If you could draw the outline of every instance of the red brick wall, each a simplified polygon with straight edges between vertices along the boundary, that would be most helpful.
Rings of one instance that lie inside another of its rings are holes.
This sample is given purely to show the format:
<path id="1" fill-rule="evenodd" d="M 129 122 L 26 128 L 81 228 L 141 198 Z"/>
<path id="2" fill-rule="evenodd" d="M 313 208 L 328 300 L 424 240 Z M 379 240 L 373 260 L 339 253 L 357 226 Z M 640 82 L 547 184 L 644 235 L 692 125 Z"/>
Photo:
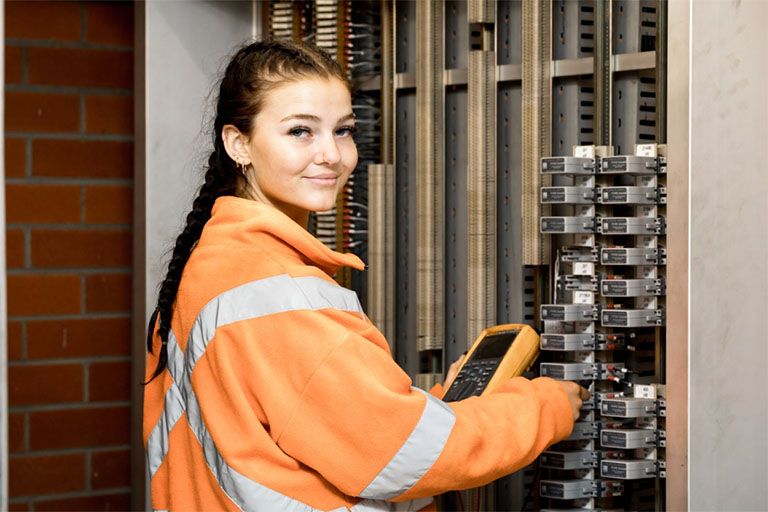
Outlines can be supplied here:
<path id="1" fill-rule="evenodd" d="M 9 489 L 12 510 L 113 510 L 130 508 L 130 373 L 133 111 L 133 6 L 127 2 L 5 2 L 5 114 L 9 356 L 10 454 Z"/>

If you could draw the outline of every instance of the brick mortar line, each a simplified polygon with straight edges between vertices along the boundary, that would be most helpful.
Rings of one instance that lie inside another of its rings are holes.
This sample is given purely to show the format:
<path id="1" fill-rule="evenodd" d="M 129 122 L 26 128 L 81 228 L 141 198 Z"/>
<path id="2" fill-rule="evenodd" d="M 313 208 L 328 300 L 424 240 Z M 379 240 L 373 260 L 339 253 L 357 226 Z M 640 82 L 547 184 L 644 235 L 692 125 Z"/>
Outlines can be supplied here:
<path id="1" fill-rule="evenodd" d="M 77 231 L 95 231 L 110 230 L 129 233 L 133 230 L 132 224 L 118 224 L 70 223 L 34 223 L 24 222 L 22 223 L 10 222 L 6 224 L 6 229 L 20 229 L 27 228 L 31 230 Z"/>
<path id="2" fill-rule="evenodd" d="M 31 236 L 31 231 L 27 226 L 23 226 L 22 228 L 24 236 L 24 268 L 32 268 L 32 259 Z M 6 223 L 6 230 L 8 229 L 8 225 Z M 6 273 L 10 271 L 7 268 Z"/>
<path id="3" fill-rule="evenodd" d="M 52 456 L 78 454 L 86 452 L 90 452 L 96 454 L 104 453 L 112 451 L 125 450 L 130 450 L 132 447 L 128 444 L 123 444 L 119 445 L 103 445 L 87 447 L 37 450 L 32 450 L 26 453 L 22 452 L 15 452 L 9 454 L 10 458 L 23 458 L 33 456 Z"/>
<path id="4" fill-rule="evenodd" d="M 86 186 L 79 184 L 79 194 L 80 220 L 79 218 L 80 223 L 86 223 Z M 73 185 L 78 185 L 77 183 Z"/>
<path id="5" fill-rule="evenodd" d="M 85 485 L 85 490 L 90 494 L 93 492 L 91 480 L 92 480 L 93 471 L 92 458 L 92 454 L 90 451 L 86 451 L 85 456 L 85 460 L 84 469 L 85 473 L 84 477 Z"/>
<path id="6" fill-rule="evenodd" d="M 6 269 L 7 275 L 57 275 L 63 272 L 70 274 L 75 273 L 79 275 L 89 276 L 105 274 L 120 274 L 124 275 L 129 274 L 133 271 L 130 267 L 106 267 L 72 268 L 69 267 L 65 268 L 39 268 L 17 269 Z M 126 313 L 129 311 L 119 310 L 112 313 Z M 107 313 L 102 311 L 101 313 Z"/>
<path id="7" fill-rule="evenodd" d="M 87 309 L 87 296 L 86 298 L 87 293 L 86 286 L 87 288 L 86 276 L 81 273 L 79 277 L 80 295 L 80 313 L 86 313 Z"/>
<path id="8" fill-rule="evenodd" d="M 78 96 L 78 104 L 79 126 L 79 133 L 86 133 L 87 129 L 86 122 L 86 115 L 85 97 L 86 95 L 79 91 Z"/>
<path id="9" fill-rule="evenodd" d="M 78 185 L 82 186 L 125 185 L 134 185 L 133 179 L 109 178 L 82 178 L 74 177 L 70 178 L 60 177 L 55 177 L 34 176 L 22 178 L 5 178 L 6 185 Z"/>
<path id="10" fill-rule="evenodd" d="M 132 272 L 130 267 L 35 267 L 31 266 L 27 268 L 12 268 L 6 269 L 6 275 L 19 276 L 57 276 L 61 275 L 76 276 L 90 276 L 106 274 L 124 274 Z M 70 314 L 75 315 L 79 315 L 95 313 L 101 313 L 118 314 L 126 312 L 126 310 L 104 311 L 85 311 Z"/>
<path id="11" fill-rule="evenodd" d="M 76 364 L 80 364 L 89 368 L 91 364 L 102 363 L 131 362 L 132 358 L 128 355 L 106 355 L 102 356 L 67 357 L 57 358 L 40 358 L 21 360 L 17 361 L 11 360 L 7 363 L 8 368 L 17 367 L 25 367 L 46 365 L 47 366 L 63 366 Z"/>
<path id="12" fill-rule="evenodd" d="M 22 336 L 22 358 L 27 359 L 28 354 L 27 331 L 27 322 L 21 322 Z"/>
<path id="13" fill-rule="evenodd" d="M 28 51 L 26 47 L 21 47 L 22 55 L 22 81 L 21 79 L 22 84 L 27 84 L 29 81 L 29 74 L 28 55 Z"/>
<path id="14" fill-rule="evenodd" d="M 87 38 L 87 12 L 83 3 L 80 3 L 79 6 L 80 28 L 80 42 L 86 42 Z"/>
<path id="15" fill-rule="evenodd" d="M 31 431 L 30 422 L 30 418 L 29 414 L 24 414 L 23 433 L 23 444 L 24 450 L 29 451 L 30 447 L 30 436 L 31 438 L 30 429 Z"/>
<path id="16" fill-rule="evenodd" d="M 114 494 L 130 494 L 132 488 L 128 487 L 116 487 L 116 488 L 93 490 L 95 491 L 81 491 L 56 494 L 34 495 L 26 495 L 18 497 L 14 497 L 10 502 L 15 504 L 15 500 L 20 500 L 23 502 L 29 502 L 33 499 L 35 503 L 42 501 L 50 501 L 62 499 L 97 497 L 106 496 Z"/>
<path id="17" fill-rule="evenodd" d="M 100 141 L 117 142 L 134 142 L 134 134 L 102 134 L 82 133 L 77 131 L 57 132 L 30 132 L 5 130 L 4 136 L 10 138 L 27 138 L 33 141 L 38 140 L 82 141 L 95 142 Z"/>
<path id="18" fill-rule="evenodd" d="M 94 410 L 121 407 L 130 407 L 131 401 L 106 401 L 104 402 L 84 402 L 80 403 L 70 402 L 59 404 L 44 404 L 25 406 L 9 406 L 8 413 L 19 412 L 25 412 L 29 413 L 44 412 L 70 411 L 79 410 Z"/>
<path id="19" fill-rule="evenodd" d="M 90 410 L 89 405 L 98 405 L 106 403 L 114 403 L 114 401 L 83 401 L 79 402 L 67 402 L 53 403 L 35 404 L 22 406 L 9 406 L 9 412 L 24 412 L 29 413 L 59 411 L 65 411 L 82 410 L 86 409 Z M 123 402 L 126 406 L 130 405 L 130 402 Z M 21 407 L 24 409 L 19 409 Z"/>
<path id="20" fill-rule="evenodd" d="M 55 41 L 18 38 L 5 38 L 5 45 L 9 46 L 25 48 L 51 48 L 74 49 L 87 49 L 96 50 L 134 52 L 134 46 L 113 45 L 101 43 L 95 43 L 84 41 L 69 41 L 53 40 Z"/>
<path id="21" fill-rule="evenodd" d="M 30 268 L 22 269 L 6 269 L 6 275 L 26 276 L 49 275 L 60 275 L 63 273 L 70 275 L 74 274 L 85 277 L 90 276 L 99 276 L 105 274 L 131 275 L 131 269 L 126 267 L 85 268 Z M 116 314 L 131 313 L 127 310 L 105 311 L 95 311 L 89 312 L 88 310 L 76 314 L 80 315 L 92 313 L 107 313 Z"/>
<path id="22" fill-rule="evenodd" d="M 89 379 L 90 372 L 90 368 L 92 363 L 89 361 L 83 363 L 82 367 L 83 373 L 83 384 L 84 388 L 83 393 L 83 402 L 91 402 L 90 397 L 89 389 L 89 385 L 90 377 Z"/>
<path id="23" fill-rule="evenodd" d="M 32 177 L 33 161 L 32 140 L 28 138 L 24 139 L 25 147 L 25 166 L 24 173 L 25 177 Z"/>
<path id="24" fill-rule="evenodd" d="M 25 92 L 55 94 L 78 94 L 100 96 L 108 95 L 117 96 L 133 96 L 133 89 L 119 87 L 93 86 L 60 85 L 48 84 L 33 84 L 26 83 L 22 84 L 5 84 L 5 92 Z"/>
<path id="25" fill-rule="evenodd" d="M 101 313 L 95 312 L 84 314 L 70 314 L 48 315 L 28 315 L 8 316 L 8 321 L 55 321 L 78 320 L 113 319 L 128 319 L 132 318 L 131 313 L 109 312 Z"/>

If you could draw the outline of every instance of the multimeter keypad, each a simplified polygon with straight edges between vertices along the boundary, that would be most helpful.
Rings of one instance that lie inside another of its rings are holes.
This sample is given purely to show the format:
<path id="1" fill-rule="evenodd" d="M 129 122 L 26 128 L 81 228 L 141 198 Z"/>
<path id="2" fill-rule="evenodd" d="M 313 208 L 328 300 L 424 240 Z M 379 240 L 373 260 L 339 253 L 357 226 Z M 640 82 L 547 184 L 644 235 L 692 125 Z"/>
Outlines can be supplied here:
<path id="1" fill-rule="evenodd" d="M 455 401 L 464 399 L 472 396 L 476 396 L 480 395 L 487 385 L 501 361 L 501 357 L 500 358 L 484 359 L 468 362 L 464 365 L 443 399 L 445 401 Z"/>

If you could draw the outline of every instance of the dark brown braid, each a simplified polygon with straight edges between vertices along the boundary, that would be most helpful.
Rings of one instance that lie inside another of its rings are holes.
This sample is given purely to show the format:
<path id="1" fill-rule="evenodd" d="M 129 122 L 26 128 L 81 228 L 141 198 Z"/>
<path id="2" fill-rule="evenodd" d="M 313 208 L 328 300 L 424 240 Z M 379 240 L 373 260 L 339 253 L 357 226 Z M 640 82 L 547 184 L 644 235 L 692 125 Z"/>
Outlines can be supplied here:
<path id="1" fill-rule="evenodd" d="M 159 316 L 158 334 L 161 340 L 161 348 L 157 366 L 147 383 L 162 373 L 167 366 L 167 344 L 171 326 L 172 313 L 184 268 L 211 214 L 212 207 L 218 197 L 229 195 L 243 196 L 247 185 L 245 178 L 238 170 L 236 164 L 226 152 L 222 137 L 222 130 L 225 125 L 233 125 L 242 133 L 250 137 L 254 118 L 260 112 L 267 93 L 282 83 L 308 77 L 337 78 L 349 87 L 349 82 L 338 64 L 325 51 L 299 42 L 274 40 L 255 42 L 242 47 L 234 55 L 227 66 L 219 88 L 213 134 L 214 149 L 209 158 L 204 182 L 186 219 L 186 226 L 176 240 L 166 276 L 161 284 L 156 308 L 150 319 L 147 334 L 147 350 L 153 354 L 153 334 L 156 322 Z"/>

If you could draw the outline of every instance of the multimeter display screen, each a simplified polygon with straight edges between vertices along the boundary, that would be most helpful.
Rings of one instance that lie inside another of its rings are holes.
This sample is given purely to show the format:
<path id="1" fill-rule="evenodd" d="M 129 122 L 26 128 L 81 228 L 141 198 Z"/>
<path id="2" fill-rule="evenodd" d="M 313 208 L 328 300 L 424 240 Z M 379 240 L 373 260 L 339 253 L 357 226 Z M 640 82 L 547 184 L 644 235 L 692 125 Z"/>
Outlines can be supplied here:
<path id="1" fill-rule="evenodd" d="M 481 340 L 469 359 L 463 366 L 443 398 L 447 402 L 460 400 L 481 394 L 493 376 L 507 352 L 519 334 L 520 330 L 512 330 L 488 336 Z"/>
<path id="2" fill-rule="evenodd" d="M 480 344 L 476 351 L 472 355 L 472 360 L 489 359 L 493 359 L 503 357 L 506 353 L 520 331 L 510 331 L 486 337 Z"/>

